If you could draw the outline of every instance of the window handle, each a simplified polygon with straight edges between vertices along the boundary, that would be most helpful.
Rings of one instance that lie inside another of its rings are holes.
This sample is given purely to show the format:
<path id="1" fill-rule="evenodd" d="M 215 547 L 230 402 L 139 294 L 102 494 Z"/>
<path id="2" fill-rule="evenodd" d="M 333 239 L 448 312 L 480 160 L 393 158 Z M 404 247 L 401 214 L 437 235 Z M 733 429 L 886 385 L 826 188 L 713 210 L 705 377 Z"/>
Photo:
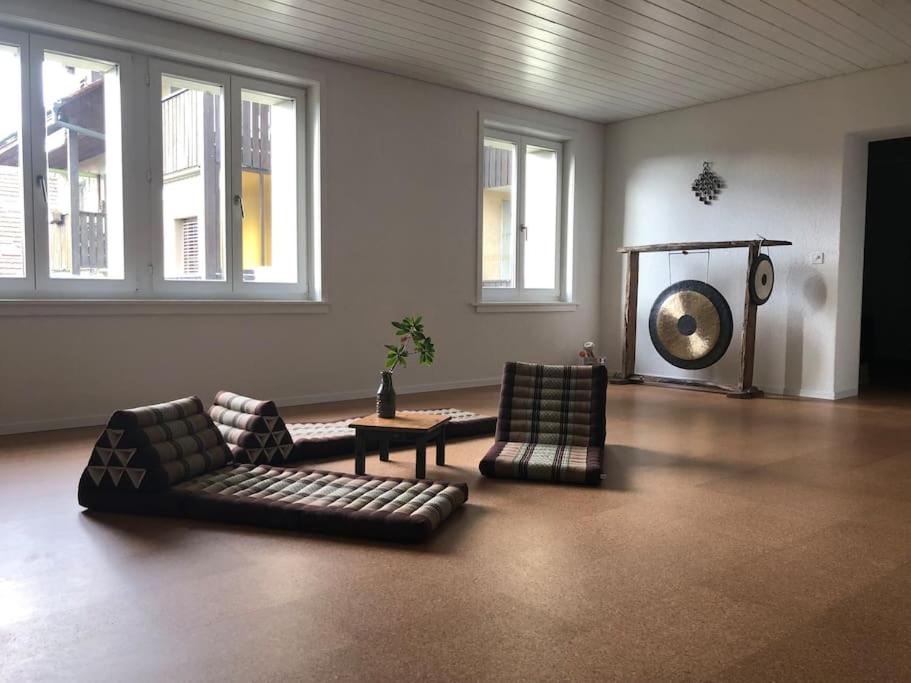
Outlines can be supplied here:
<path id="1" fill-rule="evenodd" d="M 36 177 L 37 183 L 40 187 L 42 191 L 44 201 L 46 206 L 48 203 L 48 195 L 46 179 L 44 175 L 40 174 Z"/>
<path id="2" fill-rule="evenodd" d="M 523 234 L 526 242 L 528 238 L 528 229 L 526 225 L 522 224 L 521 226 L 520 224 L 520 230 Z"/>
<path id="3" fill-rule="evenodd" d="M 239 207 L 242 220 L 245 218 L 245 214 L 243 202 L 241 195 L 235 194 L 233 199 L 234 205 Z"/>

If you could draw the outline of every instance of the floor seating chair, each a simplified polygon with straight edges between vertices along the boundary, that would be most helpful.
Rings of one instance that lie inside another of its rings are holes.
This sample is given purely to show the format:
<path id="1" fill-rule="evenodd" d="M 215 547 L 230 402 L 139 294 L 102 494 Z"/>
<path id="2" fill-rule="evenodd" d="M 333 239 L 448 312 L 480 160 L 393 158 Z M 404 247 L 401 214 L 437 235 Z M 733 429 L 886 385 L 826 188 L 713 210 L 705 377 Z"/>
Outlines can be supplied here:
<path id="1" fill-rule="evenodd" d="M 494 444 L 480 462 L 479 469 L 486 477 L 539 480 L 596 485 L 601 482 L 606 434 L 606 399 L 607 371 L 604 366 L 563 366 L 510 362 L 505 364 Z"/>
<path id="2" fill-rule="evenodd" d="M 335 534 L 364 536 L 395 541 L 419 541 L 428 537 L 450 514 L 467 500 L 468 489 L 466 484 L 344 474 L 322 471 L 236 463 L 222 433 L 197 397 L 187 397 L 176 401 L 115 412 L 97 440 L 78 484 L 78 500 L 82 506 L 95 511 L 195 518 Z M 267 405 L 241 405 L 232 398 L 222 396 L 222 402 L 251 411 L 242 413 L 265 419 L 271 410 Z M 274 434 L 278 421 L 264 420 Z M 244 425 L 255 427 L 253 419 Z"/>

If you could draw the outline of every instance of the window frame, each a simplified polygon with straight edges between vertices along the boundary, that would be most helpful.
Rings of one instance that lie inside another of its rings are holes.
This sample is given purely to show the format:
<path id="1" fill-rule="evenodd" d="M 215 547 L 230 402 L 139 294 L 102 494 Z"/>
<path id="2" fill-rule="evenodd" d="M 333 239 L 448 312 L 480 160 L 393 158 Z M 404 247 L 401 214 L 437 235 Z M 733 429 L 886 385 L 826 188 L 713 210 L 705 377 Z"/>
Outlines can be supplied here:
<path id="1" fill-rule="evenodd" d="M 93 298 L 125 295 L 135 290 L 132 274 L 135 224 L 128 220 L 126 168 L 131 157 L 136 153 L 136 121 L 129 93 L 129 85 L 134 79 L 132 56 L 126 52 L 81 41 L 31 34 L 29 42 L 29 73 L 30 131 L 41 133 L 30 136 L 33 208 L 32 220 L 33 240 L 32 260 L 35 279 L 35 294 L 42 298 Z M 38 190 L 40 176 L 47 182 L 48 174 L 44 132 L 46 112 L 43 101 L 43 64 L 45 51 L 53 52 L 117 64 L 120 95 L 121 161 L 121 190 L 123 262 L 123 278 L 55 278 L 50 276 L 50 252 L 47 228 L 49 207 L 43 192 Z"/>
<path id="2" fill-rule="evenodd" d="M 36 291 L 34 252 L 34 201 L 35 175 L 32 171 L 31 118 L 31 105 L 29 73 L 30 69 L 30 42 L 28 33 L 10 30 L 0 25 L 0 44 L 14 47 L 19 50 L 20 84 L 20 126 L 19 135 L 22 193 L 23 231 L 23 255 L 25 259 L 25 275 L 20 278 L 0 278 L 0 293 L 19 297 L 34 296 Z"/>
<path id="3" fill-rule="evenodd" d="M 150 59 L 148 67 L 149 111 L 149 166 L 151 209 L 149 213 L 152 251 L 150 261 L 152 273 L 152 294 L 164 294 L 179 298 L 230 298 L 233 291 L 232 268 L 234 255 L 232 195 L 232 156 L 228 137 L 231 124 L 231 90 L 230 75 L 210 69 L 164 60 Z M 202 83 L 220 86 L 222 90 L 222 127 L 223 181 L 222 214 L 224 218 L 224 257 L 225 269 L 224 280 L 170 280 L 165 278 L 165 255 L 163 194 L 164 190 L 161 81 L 163 76 L 172 76 Z"/>
<path id="4" fill-rule="evenodd" d="M 558 304 L 566 302 L 568 289 L 567 277 L 568 265 L 567 248 L 569 231 L 567 217 L 567 184 L 569 176 L 566 149 L 570 140 L 561 134 L 553 134 L 519 125 L 489 122 L 482 119 L 479 127 L 477 192 L 478 196 L 478 250 L 477 304 Z M 485 142 L 488 138 L 516 144 L 516 203 L 513 229 L 515 237 L 513 256 L 515 260 L 515 286 L 507 288 L 484 287 L 483 274 L 484 255 L 483 248 L 484 208 L 484 152 Z M 555 280 L 553 288 L 527 288 L 524 283 L 525 275 L 525 181 L 526 152 L 528 145 L 552 150 L 556 153 L 558 173 L 556 188 Z"/>
<path id="5" fill-rule="evenodd" d="M 307 160 L 307 134 L 308 106 L 306 90 L 270 81 L 241 76 L 231 75 L 231 114 L 230 143 L 232 155 L 238 162 L 231 165 L 232 239 L 234 254 L 232 274 L 234 294 L 239 298 L 259 299 L 265 297 L 277 298 L 290 297 L 306 297 L 310 290 L 310 256 L 312 248 L 308 200 L 310 184 L 310 169 Z M 242 161 L 241 157 L 242 93 L 245 89 L 289 98 L 295 101 L 295 135 L 297 184 L 296 189 L 297 281 L 293 283 L 243 281 L 243 218 L 240 203 L 235 201 L 234 197 L 242 196 Z"/>
<path id="6" fill-rule="evenodd" d="M 227 69 L 202 55 L 147 47 L 133 49 L 101 36 L 96 41 L 68 32 L 17 30 L 0 23 L 0 43 L 19 49 L 21 108 L 20 148 L 23 202 L 25 277 L 0 278 L 0 295 L 12 303 L 69 301 L 76 302 L 111 301 L 253 303 L 258 301 L 325 305 L 326 290 L 323 281 L 321 155 L 321 80 L 233 64 Z M 37 177 L 47 177 L 44 130 L 46 114 L 41 91 L 44 50 L 116 63 L 119 71 L 123 230 L 123 279 L 51 277 L 47 205 Z M 165 280 L 162 189 L 161 100 L 153 79 L 163 73 L 216 84 L 223 88 L 224 212 L 225 281 Z M 242 192 L 240 156 L 235 169 L 235 138 L 234 107 L 240 125 L 240 88 L 295 98 L 298 281 L 291 283 L 242 282 L 242 219 L 232 197 Z"/>

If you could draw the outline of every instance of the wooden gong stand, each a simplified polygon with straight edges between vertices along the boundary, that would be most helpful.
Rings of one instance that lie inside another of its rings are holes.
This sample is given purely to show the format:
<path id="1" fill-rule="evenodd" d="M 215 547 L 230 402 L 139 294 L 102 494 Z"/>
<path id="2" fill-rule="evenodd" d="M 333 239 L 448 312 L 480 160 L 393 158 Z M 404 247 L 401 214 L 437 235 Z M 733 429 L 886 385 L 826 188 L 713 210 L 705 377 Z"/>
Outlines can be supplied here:
<path id="1" fill-rule="evenodd" d="M 790 246 L 793 242 L 780 240 L 757 239 L 750 240 L 667 243 L 618 248 L 618 252 L 627 255 L 624 310 L 624 333 L 621 375 L 611 381 L 618 384 L 631 383 L 670 386 L 723 393 L 732 398 L 750 399 L 763 396 L 763 392 L 753 385 L 757 308 L 750 295 L 749 279 L 753 264 L 763 246 Z M 739 380 L 736 386 L 728 386 L 702 380 L 673 378 L 637 374 L 635 370 L 639 278 L 639 258 L 641 253 L 727 249 L 745 247 L 748 251 L 745 300 L 741 339 L 741 356 Z"/>

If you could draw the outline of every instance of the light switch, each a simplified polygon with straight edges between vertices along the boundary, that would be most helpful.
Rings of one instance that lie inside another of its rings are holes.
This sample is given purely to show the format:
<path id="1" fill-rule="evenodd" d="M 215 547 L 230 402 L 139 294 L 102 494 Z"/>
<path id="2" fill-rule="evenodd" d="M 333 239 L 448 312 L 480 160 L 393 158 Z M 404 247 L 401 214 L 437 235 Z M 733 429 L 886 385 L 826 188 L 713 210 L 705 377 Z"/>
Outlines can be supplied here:
<path id="1" fill-rule="evenodd" d="M 808 263 L 815 265 L 820 265 L 824 264 L 825 260 L 825 256 L 824 252 L 811 252 L 808 256 Z"/>

